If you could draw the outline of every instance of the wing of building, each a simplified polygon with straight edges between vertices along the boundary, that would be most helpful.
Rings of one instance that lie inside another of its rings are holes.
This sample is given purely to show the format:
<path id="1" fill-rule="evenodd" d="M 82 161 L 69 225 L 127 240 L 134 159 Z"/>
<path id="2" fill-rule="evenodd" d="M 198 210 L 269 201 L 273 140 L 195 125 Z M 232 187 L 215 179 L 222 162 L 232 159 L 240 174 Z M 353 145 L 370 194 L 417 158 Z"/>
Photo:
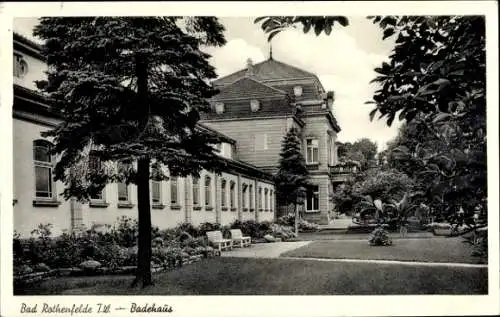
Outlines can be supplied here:
<path id="1" fill-rule="evenodd" d="M 305 219 L 322 224 L 328 223 L 330 213 L 333 209 L 330 196 L 335 185 L 343 180 L 345 175 L 333 166 L 337 164 L 336 139 L 340 128 L 332 112 L 334 99 L 334 92 L 326 92 L 316 75 L 270 58 L 262 63 L 254 64 L 249 59 L 245 68 L 215 81 L 213 85 L 220 90 L 211 100 L 213 111 L 203 114 L 199 127 L 219 135 L 223 141 L 219 146 L 221 158 L 227 161 L 228 168 L 219 176 L 204 170 L 199 178 L 172 178 L 167 181 L 151 183 L 152 217 L 153 224 L 161 228 L 173 227 L 185 221 L 196 225 L 206 222 L 217 222 L 225 225 L 237 220 L 271 221 L 276 218 L 278 209 L 275 198 L 275 188 L 272 176 L 277 170 L 281 142 L 290 127 L 297 127 L 301 133 L 304 154 L 309 168 L 313 185 L 308 191 L 305 207 Z M 117 183 L 108 184 L 101 194 L 85 204 L 64 200 L 61 195 L 65 185 L 53 181 L 52 177 L 55 159 L 46 153 L 51 141 L 42 138 L 40 133 L 56 126 L 61 120 L 51 112 L 47 99 L 36 86 L 35 81 L 44 79 L 47 66 L 39 45 L 18 34 L 14 34 L 14 102 L 13 107 L 14 167 L 14 229 L 25 237 L 40 224 L 52 223 L 54 234 L 78 228 L 112 224 L 121 216 L 137 217 L 137 200 L 135 186 Z"/>
<path id="2" fill-rule="evenodd" d="M 14 59 L 13 150 L 13 179 L 14 230 L 23 236 L 27 236 L 40 224 L 53 224 L 52 231 L 56 235 L 66 231 L 77 230 L 94 226 L 111 225 L 120 217 L 125 216 L 132 218 L 137 218 L 137 199 L 135 186 L 118 183 L 108 184 L 101 194 L 95 197 L 87 204 L 81 204 L 71 200 L 65 201 L 61 195 L 65 185 L 60 182 L 54 182 L 52 178 L 55 158 L 47 154 L 47 150 L 51 145 L 50 140 L 43 139 L 40 133 L 56 126 L 61 120 L 51 112 L 47 98 L 37 89 L 35 81 L 44 79 L 47 66 L 39 45 L 18 34 L 14 34 Z M 200 124 L 198 128 L 217 134 L 223 142 L 219 145 L 221 159 L 227 160 L 227 169 L 219 176 L 204 170 L 198 178 L 171 178 L 167 181 L 151 182 L 152 223 L 161 228 L 170 228 L 184 222 L 189 222 L 195 225 L 208 222 L 226 225 L 238 220 L 272 221 L 275 217 L 275 190 L 271 174 L 256 166 L 240 159 L 237 151 L 239 147 L 236 140 L 208 126 Z"/>

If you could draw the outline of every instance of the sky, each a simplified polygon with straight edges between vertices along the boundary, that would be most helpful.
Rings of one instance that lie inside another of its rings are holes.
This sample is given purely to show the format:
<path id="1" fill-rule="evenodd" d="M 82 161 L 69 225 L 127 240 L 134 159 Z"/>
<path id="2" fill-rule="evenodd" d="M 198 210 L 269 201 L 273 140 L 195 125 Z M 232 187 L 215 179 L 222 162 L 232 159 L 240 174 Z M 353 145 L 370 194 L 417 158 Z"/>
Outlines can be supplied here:
<path id="1" fill-rule="evenodd" d="M 396 136 L 399 122 L 395 122 L 391 128 L 383 120 L 370 122 L 368 115 L 373 106 L 364 104 L 371 99 L 376 88 L 368 82 L 375 77 L 374 69 L 387 59 L 394 45 L 393 40 L 382 40 L 382 33 L 379 27 L 363 17 L 348 17 L 350 25 L 346 27 L 336 26 L 329 36 L 322 34 L 318 37 L 313 33 L 304 34 L 300 29 L 289 29 L 276 36 L 272 42 L 273 58 L 316 74 L 327 91 L 333 90 L 336 97 L 333 108 L 334 114 L 342 130 L 338 135 L 338 140 L 342 142 L 353 142 L 360 138 L 367 137 L 378 143 L 379 150 L 383 150 L 387 142 Z M 259 25 L 253 23 L 254 17 L 223 17 L 219 19 L 226 29 L 225 34 L 227 42 L 226 46 L 206 49 L 212 56 L 210 61 L 216 68 L 218 76 L 226 75 L 246 67 L 246 61 L 250 57 L 255 64 L 269 58 L 269 45 L 266 34 L 261 30 Z M 39 42 L 32 34 L 33 27 L 37 24 L 36 18 L 16 18 L 14 22 L 14 31 Z"/>

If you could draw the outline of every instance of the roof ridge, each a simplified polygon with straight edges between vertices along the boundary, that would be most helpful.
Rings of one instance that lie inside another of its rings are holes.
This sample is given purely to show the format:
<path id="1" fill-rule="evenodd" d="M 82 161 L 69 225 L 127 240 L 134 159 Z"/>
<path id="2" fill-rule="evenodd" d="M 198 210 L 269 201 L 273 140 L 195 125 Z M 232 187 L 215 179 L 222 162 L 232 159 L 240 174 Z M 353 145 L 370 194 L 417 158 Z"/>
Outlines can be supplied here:
<path id="1" fill-rule="evenodd" d="M 303 69 L 297 67 L 290 64 L 285 63 L 274 58 L 270 59 L 270 58 L 252 65 L 257 68 L 260 65 L 269 62 L 274 62 L 281 65 L 288 67 L 300 72 L 307 74 L 308 76 L 302 78 L 308 78 L 312 77 L 317 79 L 317 75 L 313 73 Z M 247 67 L 235 71 L 230 73 L 215 80 L 213 82 L 214 85 L 217 85 L 218 82 L 225 81 L 223 80 L 238 73 L 243 73 L 247 71 L 249 67 Z M 244 75 L 240 75 L 242 76 L 238 78 L 238 80 L 246 76 Z M 222 83 L 220 84 L 225 86 L 230 84 L 226 84 Z"/>

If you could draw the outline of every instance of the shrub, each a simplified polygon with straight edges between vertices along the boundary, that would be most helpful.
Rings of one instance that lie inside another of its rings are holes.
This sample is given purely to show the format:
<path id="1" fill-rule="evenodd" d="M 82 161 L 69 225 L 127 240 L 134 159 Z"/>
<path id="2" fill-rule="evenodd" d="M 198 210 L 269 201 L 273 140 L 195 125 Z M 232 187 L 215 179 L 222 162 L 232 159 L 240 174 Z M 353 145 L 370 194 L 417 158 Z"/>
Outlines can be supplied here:
<path id="1" fill-rule="evenodd" d="M 295 224 L 295 215 L 293 214 L 289 214 L 279 217 L 277 220 L 277 224 L 279 224 L 285 226 L 294 226 Z"/>
<path id="2" fill-rule="evenodd" d="M 291 226 L 285 226 L 277 224 L 273 224 L 271 227 L 271 234 L 275 237 L 280 238 L 284 241 L 290 240 L 296 238 L 296 236 Z"/>
<path id="3" fill-rule="evenodd" d="M 205 222 L 200 225 L 197 230 L 198 230 L 198 236 L 205 236 L 207 231 L 216 231 L 221 229 L 221 225 L 217 223 L 213 223 Z"/>
<path id="4" fill-rule="evenodd" d="M 386 225 L 382 225 L 378 227 L 370 234 L 369 238 L 369 242 L 371 246 L 388 246 L 392 245 L 392 241 L 388 235 L 388 233 L 386 229 Z"/>
<path id="5" fill-rule="evenodd" d="M 178 236 L 181 232 L 182 233 L 186 232 L 193 237 L 197 237 L 199 234 L 197 228 L 196 228 L 190 223 L 182 223 L 175 228 Z"/>
<path id="6" fill-rule="evenodd" d="M 315 231 L 319 229 L 319 225 L 315 224 L 316 223 L 311 223 L 303 219 L 300 219 L 299 222 L 298 227 L 300 231 Z"/>
<path id="7" fill-rule="evenodd" d="M 137 244 L 138 232 L 138 220 L 134 219 L 124 216 L 118 219 L 118 224 L 112 229 L 111 234 L 115 242 L 120 245 L 125 247 L 129 247 L 133 246 Z"/>

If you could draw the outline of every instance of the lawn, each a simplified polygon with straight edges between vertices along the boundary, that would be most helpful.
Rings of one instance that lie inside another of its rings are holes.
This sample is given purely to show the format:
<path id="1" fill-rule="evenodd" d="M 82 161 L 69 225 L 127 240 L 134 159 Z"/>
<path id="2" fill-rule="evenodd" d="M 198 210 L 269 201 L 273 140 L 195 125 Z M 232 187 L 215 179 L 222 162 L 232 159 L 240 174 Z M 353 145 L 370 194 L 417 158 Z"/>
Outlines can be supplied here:
<path id="1" fill-rule="evenodd" d="M 480 263 L 484 263 L 485 259 L 471 256 L 472 252 L 472 247 L 468 244 L 464 243 L 462 238 L 427 238 L 423 239 L 393 239 L 393 246 L 385 247 L 376 247 L 370 246 L 366 240 L 355 241 L 351 240 L 342 241 L 338 240 L 333 240 L 315 241 L 303 247 L 285 253 L 280 256 L 287 257 L 322 258 L 345 259 L 393 260 L 408 261 L 435 262 L 446 262 L 469 263 L 475 264 Z"/>
<path id="2" fill-rule="evenodd" d="M 487 268 L 443 267 L 435 267 L 358 263 L 338 263 L 319 261 L 278 259 L 214 258 L 195 263 L 170 272 L 154 274 L 155 286 L 144 289 L 129 289 L 133 276 L 86 277 L 82 278 L 61 278 L 47 281 L 23 290 L 15 291 L 16 295 L 53 295 L 57 294 L 68 295 L 367 295 L 390 294 L 487 294 Z"/>

